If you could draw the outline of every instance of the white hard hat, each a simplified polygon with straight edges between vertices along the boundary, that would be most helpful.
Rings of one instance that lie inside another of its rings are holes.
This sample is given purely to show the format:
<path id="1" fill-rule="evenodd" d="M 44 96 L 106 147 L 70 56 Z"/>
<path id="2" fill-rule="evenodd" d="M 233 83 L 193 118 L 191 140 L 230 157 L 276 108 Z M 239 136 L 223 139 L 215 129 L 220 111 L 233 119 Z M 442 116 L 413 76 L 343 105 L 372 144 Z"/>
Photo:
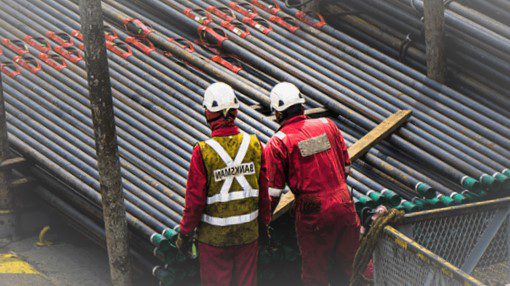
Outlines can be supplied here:
<path id="1" fill-rule="evenodd" d="M 221 82 L 211 84 L 205 91 L 203 105 L 208 111 L 212 112 L 227 111 L 231 109 L 239 109 L 239 103 L 234 91 L 231 86 L 225 83 Z"/>
<path id="2" fill-rule="evenodd" d="M 287 82 L 281 82 L 273 87 L 271 91 L 270 96 L 271 108 L 277 111 L 283 111 L 293 105 L 298 104 L 305 104 L 305 99 L 298 88 L 294 84 Z"/>

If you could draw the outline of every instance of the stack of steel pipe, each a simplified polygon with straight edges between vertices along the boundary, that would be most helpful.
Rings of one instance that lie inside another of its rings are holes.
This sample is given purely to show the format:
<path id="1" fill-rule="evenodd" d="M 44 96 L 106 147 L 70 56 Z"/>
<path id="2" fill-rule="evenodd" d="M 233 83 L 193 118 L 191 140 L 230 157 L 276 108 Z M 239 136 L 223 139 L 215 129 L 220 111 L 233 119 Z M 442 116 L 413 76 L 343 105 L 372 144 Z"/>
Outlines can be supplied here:
<path id="1" fill-rule="evenodd" d="M 398 109 L 412 109 L 414 113 L 410 122 L 356 163 L 348 182 L 359 212 L 382 204 L 410 211 L 457 204 L 472 200 L 505 195 L 509 188 L 510 144 L 506 137 L 510 130 L 510 121 L 506 116 L 464 95 L 428 79 L 419 73 L 329 26 L 295 10 L 283 9 L 262 1 L 236 2 L 223 0 L 191 1 L 154 0 L 136 1 L 104 0 L 103 6 L 107 27 L 105 34 L 107 44 L 128 221 L 135 241 L 145 251 L 151 248 L 148 238 L 158 247 L 157 253 L 169 251 L 170 229 L 176 227 L 182 215 L 188 164 L 194 143 L 211 135 L 203 116 L 202 97 L 205 88 L 214 81 L 226 81 L 235 88 L 241 102 L 238 124 L 243 131 L 257 134 L 265 144 L 279 126 L 268 117 L 268 92 L 274 83 L 285 80 L 297 84 L 308 99 L 307 107 L 325 109 L 342 131 L 349 146 Z M 71 1 L 0 0 L 0 25 L 1 57 L 10 140 L 17 152 L 34 159 L 38 165 L 70 188 L 67 192 L 53 191 L 60 200 L 57 207 L 65 211 L 69 206 L 96 223 L 101 222 L 99 185 L 96 159 L 77 4 Z M 174 276 L 189 277 L 159 269 L 156 274 L 175 282 Z M 289 260 L 295 255 L 285 250 L 286 255 L 272 255 Z M 186 263 L 163 254 L 162 259 L 178 263 Z"/>
<path id="2" fill-rule="evenodd" d="M 145 1 L 146 5 L 154 7 L 153 15 L 160 15 L 163 20 L 172 16 L 168 25 L 182 25 L 203 30 L 201 23 L 207 22 L 211 31 L 223 30 L 228 37 L 223 37 L 217 33 L 213 35 L 223 51 L 232 54 L 280 80 L 288 80 L 297 84 L 307 95 L 355 125 L 369 130 L 378 122 L 397 108 L 416 108 L 414 121 L 389 139 L 394 145 L 422 159 L 432 161 L 432 165 L 446 173 L 450 169 L 444 161 L 468 172 L 482 172 L 481 176 L 475 175 L 486 188 L 496 182 L 482 173 L 495 171 L 507 164 L 506 160 L 508 142 L 505 137 L 495 132 L 496 129 L 504 133 L 508 131 L 508 118 L 497 114 L 481 114 L 457 102 L 447 101 L 453 108 L 431 100 L 416 90 L 382 74 L 376 69 L 365 68 L 388 82 L 373 77 L 367 72 L 352 70 L 361 76 L 356 77 L 341 68 L 328 64 L 327 60 L 340 65 L 342 61 L 327 53 L 343 54 L 330 45 L 285 22 L 281 17 L 273 16 L 264 10 L 234 2 L 200 1 L 192 2 L 160 1 Z M 226 4 L 236 10 L 232 15 L 247 23 L 259 16 L 265 17 L 287 27 L 292 33 L 274 25 L 271 32 L 282 33 L 279 42 L 254 29 L 247 33 L 249 29 L 241 24 L 227 25 L 226 21 L 232 23 L 232 17 L 218 10 L 211 9 L 211 4 L 217 5 Z M 199 7 L 194 5 L 200 5 L 212 11 L 208 17 L 200 17 L 193 14 Z M 424 88 L 427 92 L 433 93 L 436 97 L 446 99 L 439 92 Z M 317 48 L 313 51 L 304 49 L 315 45 L 329 50 L 327 52 Z M 483 143 L 500 145 L 497 152 L 490 148 Z M 481 133 L 488 138 L 474 143 L 473 138 L 479 138 Z M 419 148 L 427 152 L 411 152 Z M 458 180 L 469 188 L 462 179 L 463 175 Z M 299 42 L 299 45 L 292 44 L 292 40 Z M 410 93 L 408 95 L 402 93 L 399 89 Z M 503 183 L 508 178 L 500 177 Z M 344 61 L 347 55 L 342 54 Z M 354 63 L 357 59 L 350 58 Z M 488 154 L 491 158 L 486 161 Z"/>
<path id="3" fill-rule="evenodd" d="M 496 0 L 484 1 L 445 1 L 445 22 L 446 26 L 445 45 L 448 60 L 447 64 L 448 74 L 447 84 L 489 107 L 508 116 L 510 104 L 507 88 L 510 84 L 510 80 L 507 75 L 510 71 L 510 28 L 508 19 L 501 15 L 509 16 L 509 2 Z M 380 1 L 371 0 L 369 1 L 345 1 L 341 2 L 327 1 L 323 10 L 334 25 L 351 35 L 385 52 L 389 55 L 426 73 L 423 19 L 423 0 L 402 0 Z"/>

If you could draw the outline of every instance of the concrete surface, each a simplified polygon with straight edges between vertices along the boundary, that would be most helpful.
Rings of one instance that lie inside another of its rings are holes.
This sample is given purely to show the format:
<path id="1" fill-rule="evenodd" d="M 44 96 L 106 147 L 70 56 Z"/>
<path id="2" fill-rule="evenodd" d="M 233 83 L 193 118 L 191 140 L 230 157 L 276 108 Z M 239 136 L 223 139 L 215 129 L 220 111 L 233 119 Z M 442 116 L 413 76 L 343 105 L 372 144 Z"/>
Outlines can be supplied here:
<path id="1" fill-rule="evenodd" d="M 0 273 L 0 286 L 7 285 L 25 285 L 29 286 L 50 285 L 62 286 L 67 285 L 98 286 L 109 285 L 109 274 L 107 258 L 103 250 L 72 231 L 55 233 L 51 234 L 51 229 L 48 234 L 49 240 L 53 241 L 53 245 L 42 247 L 34 246 L 38 239 L 36 235 L 9 244 L 0 249 L 0 253 L 5 253 L 12 252 L 39 272 L 40 274 L 25 275 L 19 274 L 4 274 Z"/>
<path id="2" fill-rule="evenodd" d="M 45 203 L 31 188 L 16 193 L 16 234 L 14 240 L 10 242 L 0 239 L 0 286 L 76 286 L 97 286 L 110 285 L 108 260 L 106 250 L 90 240 L 81 233 L 75 230 L 68 220 L 63 217 L 61 213 Z M 154 286 L 158 285 L 157 281 L 152 275 L 150 269 L 141 269 L 139 264 L 132 263 L 138 266 L 134 272 L 133 285 Z M 45 226 L 51 227 L 44 239 L 52 242 L 50 246 L 40 247 L 35 245 L 38 240 L 38 235 Z"/>

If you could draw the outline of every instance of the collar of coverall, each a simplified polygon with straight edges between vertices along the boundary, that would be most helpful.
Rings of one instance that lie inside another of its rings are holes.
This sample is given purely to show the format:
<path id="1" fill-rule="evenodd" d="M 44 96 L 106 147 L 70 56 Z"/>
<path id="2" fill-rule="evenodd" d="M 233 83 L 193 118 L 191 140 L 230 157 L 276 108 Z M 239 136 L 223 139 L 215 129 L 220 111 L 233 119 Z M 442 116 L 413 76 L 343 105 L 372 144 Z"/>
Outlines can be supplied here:
<path id="1" fill-rule="evenodd" d="M 240 132 L 238 127 L 234 125 L 230 126 L 222 126 L 212 131 L 212 136 L 215 137 L 229 136 L 238 134 Z"/>
<path id="2" fill-rule="evenodd" d="M 227 116 L 228 117 L 224 117 L 222 112 L 211 112 L 207 110 L 205 110 L 205 115 L 210 127 L 210 128 L 212 132 L 212 136 L 227 136 L 232 135 L 234 134 L 222 135 L 214 135 L 216 130 L 221 129 L 227 127 L 236 127 L 235 122 L 237 115 L 238 111 L 236 110 L 231 110 Z M 239 132 L 235 133 L 236 134 Z"/>
<path id="3" fill-rule="evenodd" d="M 281 124 L 279 129 L 277 130 L 280 130 L 285 126 L 289 125 L 293 123 L 308 119 L 309 119 L 309 117 L 305 115 L 297 115 L 295 116 L 290 118 L 286 120 Z"/>

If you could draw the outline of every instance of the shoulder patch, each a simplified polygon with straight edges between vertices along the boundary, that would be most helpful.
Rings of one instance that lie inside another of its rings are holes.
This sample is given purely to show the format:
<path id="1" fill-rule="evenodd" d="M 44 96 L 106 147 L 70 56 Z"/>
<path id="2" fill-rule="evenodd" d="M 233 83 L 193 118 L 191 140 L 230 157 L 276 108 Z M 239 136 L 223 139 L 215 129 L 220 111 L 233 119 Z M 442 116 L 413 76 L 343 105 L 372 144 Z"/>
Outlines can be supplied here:
<path id="1" fill-rule="evenodd" d="M 325 124 L 329 124 L 329 123 L 328 119 L 327 119 L 323 117 L 319 119 Z"/>
<path id="2" fill-rule="evenodd" d="M 274 136 L 280 139 L 281 140 L 283 140 L 286 136 L 286 134 L 281 131 L 278 131 Z"/>

